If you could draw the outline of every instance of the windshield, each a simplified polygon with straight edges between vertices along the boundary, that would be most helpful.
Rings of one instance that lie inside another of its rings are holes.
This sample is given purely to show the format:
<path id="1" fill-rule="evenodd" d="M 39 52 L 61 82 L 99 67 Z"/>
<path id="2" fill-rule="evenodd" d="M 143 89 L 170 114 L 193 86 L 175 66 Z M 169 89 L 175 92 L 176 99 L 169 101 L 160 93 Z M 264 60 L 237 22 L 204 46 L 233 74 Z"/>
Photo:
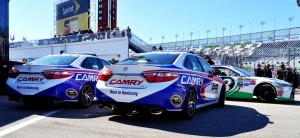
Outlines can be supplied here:
<path id="1" fill-rule="evenodd" d="M 35 60 L 27 64 L 30 65 L 68 65 L 72 63 L 72 62 L 78 58 L 79 57 L 71 56 L 63 56 L 57 55 L 59 56 L 46 56 Z"/>
<path id="2" fill-rule="evenodd" d="M 179 54 L 171 54 L 167 53 L 159 54 L 155 53 L 157 54 L 141 54 L 134 56 L 128 58 L 116 64 L 123 65 L 131 65 L 148 64 L 172 64 L 177 58 Z"/>
<path id="3" fill-rule="evenodd" d="M 246 77 L 250 77 L 254 76 L 250 73 L 240 68 L 236 67 L 233 68 L 237 70 L 242 73 L 244 74 L 242 75 L 245 75 Z"/>

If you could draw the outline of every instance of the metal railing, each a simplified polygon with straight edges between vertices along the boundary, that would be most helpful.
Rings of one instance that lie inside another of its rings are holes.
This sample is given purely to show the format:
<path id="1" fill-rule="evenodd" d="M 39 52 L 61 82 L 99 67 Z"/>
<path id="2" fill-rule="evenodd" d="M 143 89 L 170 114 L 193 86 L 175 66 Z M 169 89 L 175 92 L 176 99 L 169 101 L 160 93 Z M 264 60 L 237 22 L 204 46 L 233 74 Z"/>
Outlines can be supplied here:
<path id="1" fill-rule="evenodd" d="M 118 33 L 112 30 L 112 31 L 99 32 L 95 33 L 76 34 L 72 35 L 64 36 L 59 36 L 52 38 L 46 39 L 32 40 L 26 41 L 28 40 L 22 40 L 24 41 L 10 43 L 10 48 L 19 47 L 34 46 L 38 46 L 55 44 L 72 43 L 90 41 L 95 41 L 107 39 L 111 39 L 123 37 L 126 37 L 126 33 Z"/>
<path id="2" fill-rule="evenodd" d="M 293 27 L 295 28 L 290 28 L 267 31 L 243 34 L 235 35 L 220 37 L 206 38 L 190 40 L 182 41 L 172 42 L 153 44 L 150 46 L 154 46 L 159 47 L 161 44 L 164 49 L 169 50 L 181 50 L 179 49 L 189 50 L 197 48 L 204 46 L 224 46 L 236 44 L 255 43 L 262 43 L 277 42 L 291 40 L 295 40 L 300 38 L 300 27 Z"/>

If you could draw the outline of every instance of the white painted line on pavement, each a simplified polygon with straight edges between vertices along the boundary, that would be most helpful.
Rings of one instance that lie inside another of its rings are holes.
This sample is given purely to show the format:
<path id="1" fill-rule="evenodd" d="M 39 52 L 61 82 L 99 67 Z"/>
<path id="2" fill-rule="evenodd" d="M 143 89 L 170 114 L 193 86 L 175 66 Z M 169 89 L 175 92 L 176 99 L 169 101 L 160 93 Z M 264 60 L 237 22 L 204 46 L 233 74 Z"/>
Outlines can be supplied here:
<path id="1" fill-rule="evenodd" d="M 22 123 L 9 128 L 4 130 L 0 132 L 0 137 L 1 137 L 17 130 L 24 127 L 29 125 L 38 121 L 54 114 L 61 111 L 62 109 L 58 110 L 57 110 L 49 112 L 41 116 L 39 116 L 37 117 Z"/>

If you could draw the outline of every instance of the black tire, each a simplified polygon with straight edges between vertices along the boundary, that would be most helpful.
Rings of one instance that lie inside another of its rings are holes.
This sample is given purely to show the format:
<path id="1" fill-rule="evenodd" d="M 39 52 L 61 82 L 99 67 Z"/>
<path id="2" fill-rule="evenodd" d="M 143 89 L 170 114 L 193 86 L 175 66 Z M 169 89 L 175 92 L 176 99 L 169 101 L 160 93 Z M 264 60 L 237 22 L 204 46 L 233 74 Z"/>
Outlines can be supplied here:
<path id="1" fill-rule="evenodd" d="M 276 97 L 276 91 L 274 87 L 270 84 L 262 84 L 257 87 L 255 92 L 258 100 L 261 102 L 274 102 Z"/>
<path id="2" fill-rule="evenodd" d="M 226 100 L 225 96 L 226 92 L 224 91 L 226 91 L 224 86 L 222 86 L 222 87 L 219 98 L 217 105 L 219 107 L 224 107 L 225 105 L 225 100 Z"/>
<path id="3" fill-rule="evenodd" d="M 185 100 L 183 105 L 182 114 L 182 118 L 185 119 L 192 119 L 195 113 L 196 109 L 196 104 L 197 100 L 196 95 L 194 90 L 189 90 L 186 95 Z"/>
<path id="4" fill-rule="evenodd" d="M 92 104 L 94 97 L 94 92 L 92 86 L 88 85 L 84 85 L 81 90 L 80 93 L 79 99 L 78 101 L 81 107 L 87 108 L 88 107 Z"/>

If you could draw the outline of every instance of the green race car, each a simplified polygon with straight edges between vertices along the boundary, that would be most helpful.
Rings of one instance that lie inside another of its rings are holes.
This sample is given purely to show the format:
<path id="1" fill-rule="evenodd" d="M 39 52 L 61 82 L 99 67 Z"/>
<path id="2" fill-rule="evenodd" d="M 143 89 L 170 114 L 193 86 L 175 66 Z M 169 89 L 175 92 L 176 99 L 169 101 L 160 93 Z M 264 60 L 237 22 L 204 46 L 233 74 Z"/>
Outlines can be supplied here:
<path id="1" fill-rule="evenodd" d="M 226 85 L 226 97 L 229 98 L 234 98 L 253 99 L 253 96 L 256 96 L 259 101 L 264 102 L 271 102 L 276 100 L 279 101 L 294 101 L 294 93 L 293 89 L 292 84 L 283 80 L 276 79 L 274 78 L 258 77 L 254 76 L 248 72 L 240 68 L 232 66 L 216 65 L 215 66 L 211 66 L 218 72 L 219 72 L 219 76 L 223 79 Z"/>

